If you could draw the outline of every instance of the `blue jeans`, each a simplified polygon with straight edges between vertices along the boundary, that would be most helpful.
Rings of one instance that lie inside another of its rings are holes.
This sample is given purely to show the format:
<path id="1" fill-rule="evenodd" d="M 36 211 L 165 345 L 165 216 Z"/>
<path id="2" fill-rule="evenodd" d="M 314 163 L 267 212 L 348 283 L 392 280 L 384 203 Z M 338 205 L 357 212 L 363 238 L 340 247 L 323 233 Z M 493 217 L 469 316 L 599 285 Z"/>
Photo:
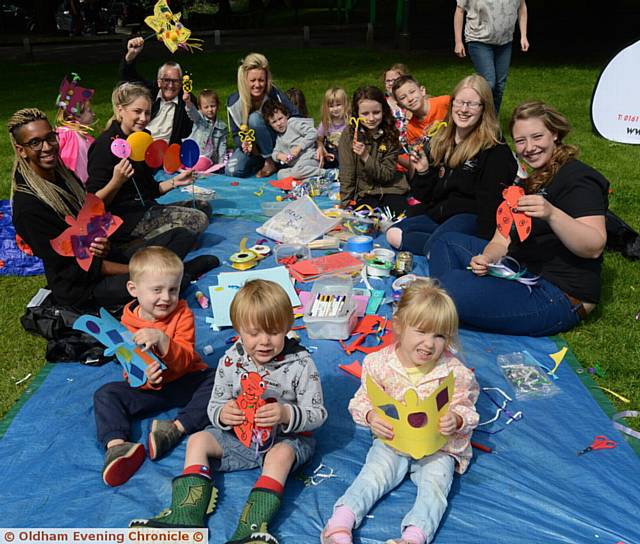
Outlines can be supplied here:
<path id="1" fill-rule="evenodd" d="M 472 257 L 481 253 L 487 244 L 486 240 L 458 233 L 447 233 L 434 242 L 431 249 L 429 264 L 430 275 L 439 280 L 453 298 L 462 322 L 475 329 L 504 334 L 536 336 L 547 336 L 571 329 L 580 321 L 577 311 L 559 288 L 547 280 L 541 279 L 530 289 L 519 282 L 490 276 L 478 276 L 466 269 Z"/>
<path id="2" fill-rule="evenodd" d="M 355 526 L 359 526 L 366 515 L 378 500 L 398 486 L 409 471 L 411 479 L 417 488 L 417 497 L 412 509 L 403 518 L 401 526 L 403 531 L 407 526 L 417 526 L 427 537 L 427 543 L 433 539 L 448 503 L 447 498 L 452 483 L 455 461 L 451 456 L 442 452 L 437 452 L 418 460 L 399 454 L 376 438 L 369 451 L 364 465 L 359 474 L 342 497 L 338 499 L 334 508 L 343 505 L 348 507 L 355 514 Z"/>
<path id="3" fill-rule="evenodd" d="M 511 58 L 512 42 L 502 45 L 493 45 L 485 43 L 472 41 L 467 43 L 467 50 L 477 73 L 481 75 L 488 81 L 493 93 L 494 103 L 496 112 L 499 111 L 506 84 Z"/>
<path id="4" fill-rule="evenodd" d="M 459 232 L 467 234 L 472 234 L 476 233 L 477 217 L 475 214 L 456 214 L 440 224 L 435 221 L 425 214 L 420 215 L 407 218 L 393 226 L 402 230 L 402 241 L 400 250 L 405 251 L 409 251 L 416 255 L 428 255 L 434 240 L 440 236 L 447 232 Z"/>
<path id="5" fill-rule="evenodd" d="M 261 153 L 258 155 L 244 153 L 240 147 L 235 149 L 226 167 L 226 175 L 241 178 L 249 177 L 256 173 L 261 167 L 265 158 L 270 157 L 274 148 L 277 134 L 273 130 L 265 121 L 261 112 L 257 111 L 250 114 L 248 120 L 249 127 L 255 130 L 255 140 L 253 143 Z"/>

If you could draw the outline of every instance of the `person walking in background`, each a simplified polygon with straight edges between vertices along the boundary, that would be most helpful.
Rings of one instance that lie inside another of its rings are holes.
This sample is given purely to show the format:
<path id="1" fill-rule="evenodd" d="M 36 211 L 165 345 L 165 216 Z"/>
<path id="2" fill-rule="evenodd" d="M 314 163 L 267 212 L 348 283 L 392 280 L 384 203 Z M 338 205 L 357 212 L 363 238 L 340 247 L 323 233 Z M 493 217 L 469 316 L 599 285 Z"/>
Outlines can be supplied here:
<path id="1" fill-rule="evenodd" d="M 487 80 L 492 88 L 496 112 L 499 112 L 510 66 L 514 26 L 517 20 L 520 33 L 520 44 L 522 52 L 527 52 L 529 48 L 527 36 L 527 24 L 528 14 L 525 0 L 458 0 L 454 16 L 455 55 L 462 58 L 467 56 L 463 39 L 463 25 L 464 27 L 464 39 L 475 70 Z M 466 24 L 462 24 L 466 13 Z"/>

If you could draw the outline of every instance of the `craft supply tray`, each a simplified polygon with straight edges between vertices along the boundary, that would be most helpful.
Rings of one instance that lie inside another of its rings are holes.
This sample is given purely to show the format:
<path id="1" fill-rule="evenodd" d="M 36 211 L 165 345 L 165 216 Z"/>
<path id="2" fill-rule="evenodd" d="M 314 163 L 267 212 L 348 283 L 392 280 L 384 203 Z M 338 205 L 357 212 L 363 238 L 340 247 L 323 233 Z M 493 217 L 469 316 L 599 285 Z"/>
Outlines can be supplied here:
<path id="1" fill-rule="evenodd" d="M 312 289 L 310 298 L 305 306 L 303 318 L 309 337 L 313 339 L 322 339 L 343 340 L 349 338 L 357 322 L 356 306 L 352 299 L 353 286 L 351 278 L 342 276 L 331 276 L 315 281 Z M 322 296 L 345 297 L 341 311 L 336 315 L 311 315 L 318 295 Z"/>

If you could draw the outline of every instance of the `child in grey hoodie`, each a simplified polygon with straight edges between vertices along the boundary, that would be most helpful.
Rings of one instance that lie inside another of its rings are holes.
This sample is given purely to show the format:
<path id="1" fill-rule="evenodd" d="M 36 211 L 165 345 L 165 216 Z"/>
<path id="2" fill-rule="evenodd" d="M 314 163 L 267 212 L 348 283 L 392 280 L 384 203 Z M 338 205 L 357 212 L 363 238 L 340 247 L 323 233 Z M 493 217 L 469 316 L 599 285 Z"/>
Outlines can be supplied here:
<path id="1" fill-rule="evenodd" d="M 283 166 L 278 172 L 278 178 L 283 179 L 290 176 L 296 179 L 304 179 L 314 176 L 324 175 L 324 170 L 320 168 L 320 164 L 316 157 L 316 147 L 317 132 L 312 118 L 290 117 L 286 107 L 280 102 L 273 100 L 268 100 L 262 107 L 263 117 L 277 134 L 276 143 L 272 153 L 273 160 Z"/>
<path id="2" fill-rule="evenodd" d="M 288 474 L 308 461 L 314 453 L 315 441 L 309 432 L 321 426 L 327 417 L 319 373 L 309 353 L 295 341 L 286 337 L 293 323 L 292 307 L 288 295 L 280 285 L 267 280 L 253 280 L 245 284 L 234 297 L 230 310 L 231 319 L 240 339 L 220 358 L 208 411 L 212 426 L 192 435 L 188 441 L 183 473 L 174 479 L 171 508 L 149 520 L 134 520 L 130 526 L 167 527 L 206 527 L 206 516 L 212 509 L 217 493 L 212 481 L 212 469 L 224 472 L 262 467 L 262 473 L 250 493 L 235 531 L 228 540 L 228 544 L 239 544 L 247 542 L 275 542 L 274 537 L 268 533 L 268 524 L 278 511 Z"/>

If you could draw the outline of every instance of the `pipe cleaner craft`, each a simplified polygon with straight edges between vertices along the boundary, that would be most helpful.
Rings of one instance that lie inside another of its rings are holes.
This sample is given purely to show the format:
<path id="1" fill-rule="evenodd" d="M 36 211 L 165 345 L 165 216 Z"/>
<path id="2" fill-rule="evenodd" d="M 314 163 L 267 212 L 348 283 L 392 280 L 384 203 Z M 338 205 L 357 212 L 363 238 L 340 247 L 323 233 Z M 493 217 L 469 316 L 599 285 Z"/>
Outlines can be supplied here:
<path id="1" fill-rule="evenodd" d="M 242 151 L 246 154 L 251 153 L 255 139 L 255 130 L 251 128 L 245 124 L 241 124 L 239 132 L 239 139 L 240 137 Z"/>
<path id="2" fill-rule="evenodd" d="M 182 86 L 183 92 L 187 93 L 191 93 L 193 88 L 193 82 L 190 76 L 190 74 L 186 73 L 183 75 L 182 82 Z"/>
<path id="3" fill-rule="evenodd" d="M 390 396 L 367 375 L 366 382 L 366 391 L 373 408 L 379 416 L 392 425 L 394 435 L 391 440 L 382 439 L 389 446 L 416 459 L 420 459 L 437 451 L 447 443 L 448 439 L 439 432 L 439 419 L 449 411 L 450 402 L 454 393 L 454 376 L 452 371 L 441 385 L 430 396 L 420 400 L 414 388 L 410 388 L 406 391 L 403 401 L 398 401 Z"/>
<path id="4" fill-rule="evenodd" d="M 145 384 L 147 380 L 145 371 L 146 367 L 154 362 L 158 362 L 162 370 L 167 369 L 166 365 L 161 361 L 150 351 L 143 351 L 141 347 L 134 343 L 132 333 L 105 309 L 100 308 L 100 318 L 92 315 L 82 315 L 73 323 L 73 328 L 91 335 L 106 346 L 105 355 L 110 356 L 115 355 L 122 366 L 130 386 L 136 388 Z"/>
<path id="5" fill-rule="evenodd" d="M 84 204 L 75 219 L 72 215 L 65 216 L 65 221 L 70 226 L 57 237 L 49 242 L 56 253 L 65 256 L 75 256 L 79 266 L 87 272 L 90 268 L 94 256 L 90 249 L 90 245 L 99 237 L 108 237 L 119 228 L 123 222 L 121 218 L 106 211 L 103 201 L 93 194 L 87 193 Z"/>
<path id="6" fill-rule="evenodd" d="M 358 141 L 357 136 L 359 128 L 360 123 L 364 121 L 365 120 L 361 117 L 357 117 L 353 116 L 349 118 L 349 125 L 354 127 L 354 134 L 353 139 L 354 143 Z"/>
<path id="7" fill-rule="evenodd" d="M 514 222 L 520 241 L 524 241 L 530 234 L 532 221 L 530 217 L 521 212 L 516 211 L 518 200 L 526 194 L 522 186 L 512 185 L 503 190 L 502 195 L 505 198 L 496 211 L 496 222 L 498 231 L 505 239 L 509 238 L 512 227 Z"/>
<path id="8" fill-rule="evenodd" d="M 257 452 L 263 452 L 271 445 L 272 427 L 258 427 L 255 423 L 255 417 L 258 410 L 263 406 L 269 402 L 261 397 L 267 389 L 267 385 L 263 378 L 269 373 L 262 375 L 252 371 L 247 371 L 238 363 L 239 368 L 246 371 L 240 376 L 242 393 L 236 398 L 236 403 L 245 416 L 244 422 L 238 425 L 234 426 L 234 432 L 238 438 L 246 447 L 250 447 L 252 443 L 255 445 Z"/>
<path id="9" fill-rule="evenodd" d="M 159 0 L 155 3 L 153 14 L 145 18 L 145 23 L 155 31 L 155 35 L 173 54 L 179 47 L 192 53 L 194 49 L 202 50 L 202 46 L 203 40 L 190 38 L 192 32 L 180 22 L 181 13 L 174 14 L 169 7 L 166 0 Z"/>

